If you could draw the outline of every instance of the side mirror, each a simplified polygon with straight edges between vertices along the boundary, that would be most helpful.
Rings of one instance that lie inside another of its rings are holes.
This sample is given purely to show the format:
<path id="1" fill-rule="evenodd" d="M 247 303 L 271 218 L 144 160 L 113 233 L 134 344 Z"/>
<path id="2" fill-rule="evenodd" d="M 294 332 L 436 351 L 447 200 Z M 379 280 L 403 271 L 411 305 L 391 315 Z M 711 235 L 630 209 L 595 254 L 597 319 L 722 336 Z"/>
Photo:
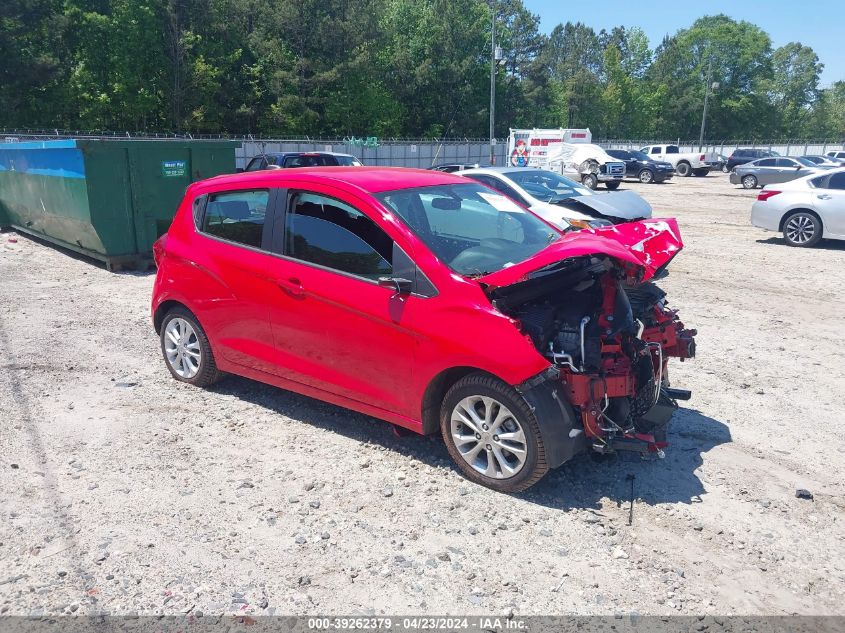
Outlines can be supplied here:
<path id="1" fill-rule="evenodd" d="M 378 281 L 378 285 L 382 287 L 390 288 L 396 291 L 397 294 L 410 294 L 413 288 L 413 282 L 409 279 L 398 277 L 379 277 Z"/>

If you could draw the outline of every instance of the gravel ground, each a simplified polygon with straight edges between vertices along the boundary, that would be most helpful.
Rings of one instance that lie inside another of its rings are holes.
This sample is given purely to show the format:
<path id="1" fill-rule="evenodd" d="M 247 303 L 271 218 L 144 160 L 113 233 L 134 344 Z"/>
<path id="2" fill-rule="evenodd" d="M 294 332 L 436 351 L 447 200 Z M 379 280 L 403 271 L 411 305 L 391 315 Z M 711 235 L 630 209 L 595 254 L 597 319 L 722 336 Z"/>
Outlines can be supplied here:
<path id="1" fill-rule="evenodd" d="M 663 284 L 688 326 L 699 328 L 699 359 L 672 367 L 673 382 L 695 393 L 673 422 L 666 460 L 643 461 L 629 454 L 598 463 L 585 455 L 558 469 L 527 493 L 507 497 L 467 483 L 451 465 L 441 440 L 421 437 L 396 438 L 385 423 L 245 379 L 229 377 L 207 392 L 173 382 L 165 368 L 147 315 L 152 274 L 117 274 L 11 232 L 0 237 L 0 612 L 8 614 L 79 613 L 281 613 L 624 614 L 845 614 L 845 551 L 843 463 L 845 459 L 845 355 L 838 341 L 845 304 L 844 245 L 829 242 L 811 250 L 797 250 L 747 224 L 754 193 L 732 187 L 722 174 L 657 185 L 625 184 L 652 201 L 657 215 L 677 215 L 687 244 Z M 629 474 L 635 477 L 633 524 L 628 526 Z M 797 488 L 811 490 L 814 500 L 796 498 Z"/>

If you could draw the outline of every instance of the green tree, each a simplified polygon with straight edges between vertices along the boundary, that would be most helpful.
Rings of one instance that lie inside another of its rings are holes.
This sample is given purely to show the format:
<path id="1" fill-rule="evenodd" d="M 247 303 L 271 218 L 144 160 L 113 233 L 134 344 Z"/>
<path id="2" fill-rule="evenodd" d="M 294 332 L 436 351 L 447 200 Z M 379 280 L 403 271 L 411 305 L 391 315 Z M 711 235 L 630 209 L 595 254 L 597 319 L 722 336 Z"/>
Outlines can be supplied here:
<path id="1" fill-rule="evenodd" d="M 696 138 L 698 134 L 709 65 L 712 61 L 712 80 L 721 84 L 711 100 L 712 106 L 708 115 L 708 136 L 714 138 L 770 137 L 775 116 L 766 89 L 772 76 L 771 61 L 771 43 L 768 34 L 756 26 L 744 21 L 738 22 L 724 15 L 700 17 L 689 29 L 684 29 L 663 41 L 656 51 L 654 62 L 647 73 L 650 80 L 656 87 L 665 86 L 667 97 L 660 115 L 659 126 L 665 137 Z"/>
<path id="2" fill-rule="evenodd" d="M 811 106 L 819 99 L 819 78 L 823 68 L 814 50 L 795 41 L 775 50 L 772 57 L 773 75 L 771 86 L 771 102 L 779 114 L 780 122 L 780 132 L 787 136 L 799 136 L 803 134 L 812 111 Z"/>

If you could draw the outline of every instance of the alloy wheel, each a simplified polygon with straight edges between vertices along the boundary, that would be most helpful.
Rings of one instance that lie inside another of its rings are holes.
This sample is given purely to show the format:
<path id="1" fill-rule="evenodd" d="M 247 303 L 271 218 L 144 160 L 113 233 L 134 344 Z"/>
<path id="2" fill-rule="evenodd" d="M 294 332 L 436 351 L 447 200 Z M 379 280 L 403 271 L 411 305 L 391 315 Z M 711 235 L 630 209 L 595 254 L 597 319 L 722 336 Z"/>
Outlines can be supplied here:
<path id="1" fill-rule="evenodd" d="M 752 175 L 745 175 L 742 180 L 743 187 L 747 189 L 754 189 L 757 185 L 757 179 Z"/>
<path id="2" fill-rule="evenodd" d="M 518 420 L 508 408 L 496 399 L 486 396 L 471 396 L 461 400 L 455 405 L 450 418 L 450 430 L 454 444 L 462 458 L 478 473 L 494 479 L 505 479 L 515 476 L 524 466 L 527 455 L 527 443 L 524 431 Z"/>
<path id="3" fill-rule="evenodd" d="M 784 228 L 784 232 L 787 239 L 795 244 L 802 245 L 806 244 L 814 238 L 816 231 L 816 223 L 812 218 L 805 214 L 797 214 L 789 218 Z"/>
<path id="4" fill-rule="evenodd" d="M 187 320 L 178 317 L 170 320 L 165 327 L 164 347 L 166 358 L 174 372 L 179 376 L 186 379 L 191 379 L 198 373 L 201 361 L 201 347 L 195 330 Z"/>

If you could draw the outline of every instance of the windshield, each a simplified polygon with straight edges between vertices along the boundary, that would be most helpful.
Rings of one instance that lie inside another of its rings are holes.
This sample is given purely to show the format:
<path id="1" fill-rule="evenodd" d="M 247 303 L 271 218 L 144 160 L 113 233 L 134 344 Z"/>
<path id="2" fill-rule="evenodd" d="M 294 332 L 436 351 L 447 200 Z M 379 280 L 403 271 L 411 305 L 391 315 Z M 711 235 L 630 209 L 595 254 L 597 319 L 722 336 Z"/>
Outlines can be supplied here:
<path id="1" fill-rule="evenodd" d="M 552 171 L 531 169 L 524 169 L 519 171 L 509 172 L 502 174 L 521 187 L 532 196 L 540 200 L 553 203 L 576 196 L 594 194 L 591 190 Z"/>
<path id="2" fill-rule="evenodd" d="M 793 159 L 800 163 L 804 166 L 809 167 L 816 167 L 816 163 L 803 157 L 793 157 Z"/>
<path id="3" fill-rule="evenodd" d="M 649 157 L 644 153 L 640 151 L 631 151 L 630 153 L 636 160 L 643 161 L 648 161 Z"/>
<path id="4" fill-rule="evenodd" d="M 402 219 L 436 256 L 457 273 L 470 276 L 478 276 L 497 271 L 531 257 L 560 236 L 554 229 L 504 196 L 476 183 L 424 187 L 384 192 L 375 195 L 384 205 Z"/>

